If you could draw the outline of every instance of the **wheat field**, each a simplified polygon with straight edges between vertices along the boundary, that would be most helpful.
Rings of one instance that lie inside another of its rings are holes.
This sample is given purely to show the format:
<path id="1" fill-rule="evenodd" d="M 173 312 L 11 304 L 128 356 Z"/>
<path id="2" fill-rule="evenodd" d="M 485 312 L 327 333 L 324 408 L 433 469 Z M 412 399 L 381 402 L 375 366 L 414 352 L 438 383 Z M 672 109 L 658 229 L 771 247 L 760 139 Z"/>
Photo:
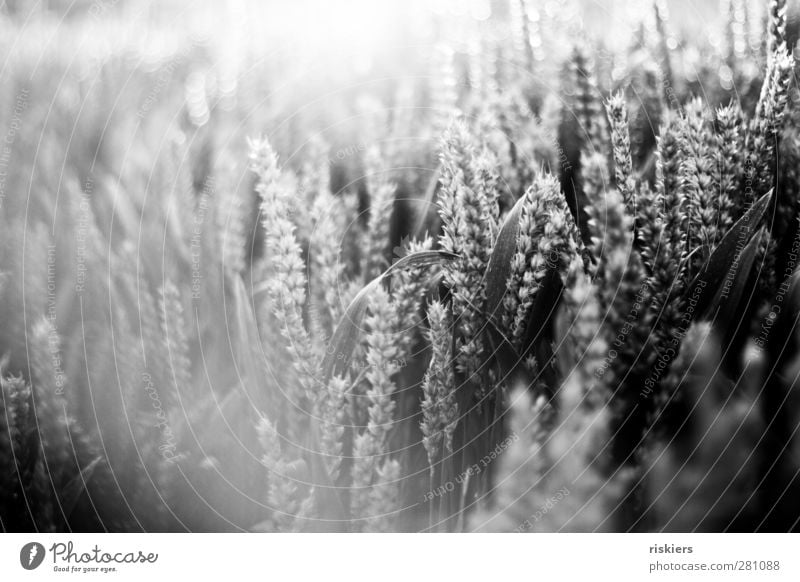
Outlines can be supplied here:
<path id="1" fill-rule="evenodd" d="M 537 0 L 275 2 L 99 0 L 70 3 L 7 1 L 0 6 L 0 394 L 0 530 L 8 532 L 787 532 L 800 530 L 800 223 L 800 91 L 796 45 L 798 8 L 792 0 L 702 2 Z"/>

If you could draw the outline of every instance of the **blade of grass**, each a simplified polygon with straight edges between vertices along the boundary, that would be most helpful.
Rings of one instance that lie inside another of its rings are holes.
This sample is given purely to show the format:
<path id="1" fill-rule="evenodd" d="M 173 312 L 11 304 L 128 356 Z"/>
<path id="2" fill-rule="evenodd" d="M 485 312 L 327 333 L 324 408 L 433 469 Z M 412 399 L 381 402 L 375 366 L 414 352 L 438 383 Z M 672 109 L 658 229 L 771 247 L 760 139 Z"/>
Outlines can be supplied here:
<path id="1" fill-rule="evenodd" d="M 336 328 L 327 348 L 322 364 L 322 375 L 325 382 L 329 381 L 334 375 L 342 373 L 346 368 L 359 340 L 371 293 L 375 288 L 394 273 L 405 269 L 425 267 L 439 264 L 443 261 L 453 259 L 454 255 L 445 251 L 435 250 L 428 250 L 409 254 L 399 259 L 385 271 L 362 288 L 348 306 Z"/>

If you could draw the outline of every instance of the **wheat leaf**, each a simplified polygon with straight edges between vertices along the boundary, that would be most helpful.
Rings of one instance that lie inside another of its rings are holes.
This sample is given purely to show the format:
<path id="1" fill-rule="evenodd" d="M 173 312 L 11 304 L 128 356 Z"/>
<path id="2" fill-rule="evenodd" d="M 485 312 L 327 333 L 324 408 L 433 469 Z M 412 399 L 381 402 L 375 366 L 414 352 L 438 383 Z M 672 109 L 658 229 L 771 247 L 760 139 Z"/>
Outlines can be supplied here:
<path id="1" fill-rule="evenodd" d="M 493 321 L 501 314 L 497 312 L 501 307 L 507 286 L 507 282 L 511 272 L 511 261 L 516 251 L 516 246 L 519 229 L 519 221 L 525 198 L 523 195 L 515 204 L 506 217 L 498 234 L 487 268 L 484 282 L 486 291 L 486 307 L 489 319 Z"/>
<path id="2" fill-rule="evenodd" d="M 503 376 L 512 375 L 523 359 L 506 338 L 496 327 L 501 314 L 502 304 L 511 270 L 511 262 L 516 251 L 520 217 L 525 197 L 519 199 L 504 220 L 493 249 L 486 272 L 485 283 L 487 300 L 486 307 L 489 323 L 486 327 L 489 334 L 493 354 L 501 369 Z M 520 348 L 522 354 L 528 353 L 532 344 L 540 337 L 548 321 L 554 312 L 562 291 L 562 283 L 556 271 L 549 271 L 542 283 L 542 289 L 537 295 L 526 322 L 526 332 Z"/>
<path id="3" fill-rule="evenodd" d="M 384 279 L 401 270 L 425 267 L 440 264 L 446 260 L 451 260 L 456 257 L 451 253 L 439 250 L 426 250 L 409 254 L 399 259 L 385 271 L 362 288 L 348 306 L 339 322 L 327 348 L 322 364 L 322 374 L 325 382 L 329 381 L 333 376 L 344 372 L 359 340 L 371 293 Z"/>
<path id="4" fill-rule="evenodd" d="M 505 378 L 513 372 L 519 364 L 521 359 L 506 336 L 497 328 L 501 315 L 503 298 L 506 292 L 509 277 L 511 273 L 511 261 L 516 251 L 519 228 L 519 222 L 525 198 L 523 195 L 515 204 L 506 216 L 498 234 L 486 271 L 484 283 L 486 291 L 486 310 L 489 323 L 486 327 L 491 348 L 491 355 L 496 361 L 501 371 L 501 378 Z"/>

